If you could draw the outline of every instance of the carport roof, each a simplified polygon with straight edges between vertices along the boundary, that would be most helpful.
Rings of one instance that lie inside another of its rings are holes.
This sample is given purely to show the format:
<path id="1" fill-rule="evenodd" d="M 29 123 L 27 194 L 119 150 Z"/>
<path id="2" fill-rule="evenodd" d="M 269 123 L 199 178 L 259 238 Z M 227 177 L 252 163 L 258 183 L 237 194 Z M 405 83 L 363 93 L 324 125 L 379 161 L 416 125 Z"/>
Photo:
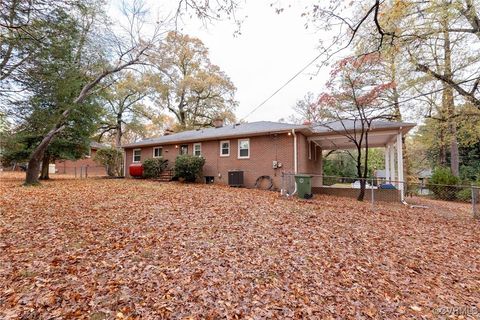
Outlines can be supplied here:
<path id="1" fill-rule="evenodd" d="M 325 134 L 338 133 L 348 131 L 354 131 L 355 129 L 359 130 L 361 127 L 361 122 L 352 120 L 340 120 L 328 122 L 316 123 L 311 126 L 311 129 L 314 134 Z M 414 123 L 403 122 L 389 121 L 382 121 L 378 120 L 372 122 L 371 129 L 373 131 L 391 129 L 397 130 L 401 129 L 404 133 L 408 132 L 412 128 L 417 125 Z"/>
<path id="2" fill-rule="evenodd" d="M 350 120 L 343 120 L 316 124 L 311 127 L 312 134 L 308 139 L 316 144 L 325 150 L 351 149 L 356 147 L 352 137 L 359 142 L 359 138 L 355 136 L 355 132 L 361 133 L 361 122 Z M 371 126 L 368 136 L 368 147 L 383 147 L 396 141 L 397 135 L 401 132 L 403 136 L 417 124 L 412 123 L 385 121 L 374 121 Z M 365 146 L 365 139 L 363 139 L 362 146 Z"/>

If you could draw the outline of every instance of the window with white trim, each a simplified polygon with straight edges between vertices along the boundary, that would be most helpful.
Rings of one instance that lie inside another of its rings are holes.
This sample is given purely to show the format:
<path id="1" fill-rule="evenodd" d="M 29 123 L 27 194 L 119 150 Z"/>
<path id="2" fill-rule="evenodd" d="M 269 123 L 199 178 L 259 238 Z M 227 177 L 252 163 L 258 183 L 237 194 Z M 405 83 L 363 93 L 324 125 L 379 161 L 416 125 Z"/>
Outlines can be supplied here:
<path id="1" fill-rule="evenodd" d="M 140 162 L 141 160 L 141 149 L 134 149 L 133 152 L 133 162 Z"/>
<path id="2" fill-rule="evenodd" d="M 196 156 L 201 156 L 201 143 L 197 143 L 193 144 L 193 154 Z"/>
<path id="3" fill-rule="evenodd" d="M 230 154 L 230 141 L 228 140 L 223 140 L 225 141 L 220 141 L 220 156 L 223 157 L 228 157 Z"/>
<path id="4" fill-rule="evenodd" d="M 250 157 L 250 140 L 248 139 L 239 139 L 238 142 L 238 158 L 241 159 L 246 159 Z"/>
<path id="5" fill-rule="evenodd" d="M 155 158 L 162 157 L 162 153 L 163 149 L 162 147 L 157 147 L 153 148 L 153 157 Z"/>

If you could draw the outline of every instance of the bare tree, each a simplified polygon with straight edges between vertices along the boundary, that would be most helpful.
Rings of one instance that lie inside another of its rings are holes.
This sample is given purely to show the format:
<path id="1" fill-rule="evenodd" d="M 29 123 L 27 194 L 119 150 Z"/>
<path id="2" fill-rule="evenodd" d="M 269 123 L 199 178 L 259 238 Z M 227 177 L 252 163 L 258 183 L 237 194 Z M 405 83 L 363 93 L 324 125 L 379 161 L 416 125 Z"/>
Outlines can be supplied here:
<path id="1" fill-rule="evenodd" d="M 105 113 L 101 121 L 99 139 L 102 139 L 104 135 L 110 135 L 113 133 L 116 148 L 120 148 L 122 143 L 122 138 L 125 132 L 126 128 L 139 126 L 141 120 L 154 118 L 156 113 L 141 102 L 148 96 L 149 91 L 147 83 L 141 78 L 135 77 L 132 72 L 122 72 L 121 78 L 106 90 L 102 97 Z"/>
<path id="2" fill-rule="evenodd" d="M 472 57 L 478 56 L 478 51 L 474 44 L 478 44 L 480 40 L 480 20 L 478 12 L 480 8 L 479 0 L 431 1 L 424 0 L 412 2 L 400 1 L 385 1 L 373 0 L 367 3 L 363 2 L 353 2 L 345 0 L 338 0 L 314 5 L 304 13 L 309 18 L 309 22 L 323 29 L 329 30 L 335 28 L 349 35 L 343 41 L 344 46 L 348 46 L 355 43 L 355 39 L 364 31 L 372 35 L 369 51 L 362 53 L 367 54 L 374 51 L 380 51 L 386 47 L 393 47 L 405 49 L 412 48 L 417 48 L 426 42 L 435 39 L 444 32 L 445 27 L 436 21 L 435 17 L 447 15 L 450 22 L 446 27 L 446 31 L 463 36 L 466 40 Z M 411 60 L 412 64 L 417 71 L 424 73 L 452 88 L 460 96 L 480 109 L 480 74 L 477 66 L 470 68 L 470 72 L 464 74 L 462 78 L 451 78 L 436 70 L 432 65 L 419 61 Z M 350 16 L 344 14 L 351 11 L 356 12 Z"/>

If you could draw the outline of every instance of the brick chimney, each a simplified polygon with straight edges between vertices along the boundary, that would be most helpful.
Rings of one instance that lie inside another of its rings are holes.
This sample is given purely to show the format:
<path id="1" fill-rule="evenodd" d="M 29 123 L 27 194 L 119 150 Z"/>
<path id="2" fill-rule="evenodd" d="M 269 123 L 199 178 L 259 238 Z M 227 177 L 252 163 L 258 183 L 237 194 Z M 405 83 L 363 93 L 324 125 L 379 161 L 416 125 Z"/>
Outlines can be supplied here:
<path id="1" fill-rule="evenodd" d="M 174 131 L 169 128 L 166 128 L 164 131 L 164 136 L 166 136 L 170 135 L 174 133 Z"/>
<path id="2" fill-rule="evenodd" d="M 217 118 L 213 120 L 213 125 L 216 129 L 217 128 L 223 127 L 224 123 L 224 120 L 221 118 Z"/>

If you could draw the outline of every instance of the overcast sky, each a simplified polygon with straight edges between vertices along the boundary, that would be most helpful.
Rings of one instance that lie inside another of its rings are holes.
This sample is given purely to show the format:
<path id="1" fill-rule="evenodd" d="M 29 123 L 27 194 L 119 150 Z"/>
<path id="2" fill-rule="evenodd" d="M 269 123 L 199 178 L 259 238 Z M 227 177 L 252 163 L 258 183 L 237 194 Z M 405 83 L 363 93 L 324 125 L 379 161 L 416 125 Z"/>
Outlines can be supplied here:
<path id="1" fill-rule="evenodd" d="M 299 1 L 291 1 L 293 5 L 278 15 L 270 5 L 270 1 L 252 1 L 242 2 L 242 8 L 237 12 L 237 16 L 242 17 L 247 16 L 241 25 L 241 35 L 234 36 L 235 24 L 228 20 L 213 22 L 205 27 L 196 19 L 184 18 L 180 26 L 181 32 L 200 38 L 210 50 L 211 61 L 216 64 L 230 77 L 237 88 L 236 99 L 240 102 L 235 114 L 239 120 L 243 118 L 313 59 L 320 52 L 318 48 L 320 38 L 329 39 L 330 35 L 310 29 L 305 29 L 305 19 L 300 16 L 305 6 Z M 247 122 L 263 120 L 277 121 L 282 118 L 286 119 L 293 114 L 292 106 L 309 91 L 320 93 L 328 77 L 329 72 L 328 68 L 321 69 L 317 76 L 311 76 L 317 72 L 317 66 L 314 64 L 260 108 L 246 118 Z M 162 15 L 174 9 L 177 1 L 172 1 L 167 4 L 151 0 L 147 4 L 153 12 L 158 12 Z M 118 5 L 117 0 L 112 0 L 112 6 Z"/>
<path id="2" fill-rule="evenodd" d="M 302 5 L 293 6 L 279 15 L 270 6 L 268 1 L 247 1 L 238 16 L 248 15 L 241 27 L 241 35 L 234 38 L 233 33 L 235 26 L 229 21 L 218 22 L 208 26 L 207 30 L 185 20 L 184 32 L 197 36 L 209 47 L 212 61 L 223 69 L 231 78 L 238 89 L 236 97 L 239 102 L 239 106 L 236 113 L 239 120 L 245 116 L 301 69 L 318 54 L 319 34 L 304 28 L 305 20 L 300 17 Z M 293 113 L 292 106 L 309 91 L 320 92 L 328 74 L 328 70 L 320 73 L 320 76 L 314 77 L 310 80 L 311 74 L 317 70 L 314 64 L 264 105 L 248 117 L 247 121 L 268 120 L 276 121 L 282 118 L 286 118 Z"/>

